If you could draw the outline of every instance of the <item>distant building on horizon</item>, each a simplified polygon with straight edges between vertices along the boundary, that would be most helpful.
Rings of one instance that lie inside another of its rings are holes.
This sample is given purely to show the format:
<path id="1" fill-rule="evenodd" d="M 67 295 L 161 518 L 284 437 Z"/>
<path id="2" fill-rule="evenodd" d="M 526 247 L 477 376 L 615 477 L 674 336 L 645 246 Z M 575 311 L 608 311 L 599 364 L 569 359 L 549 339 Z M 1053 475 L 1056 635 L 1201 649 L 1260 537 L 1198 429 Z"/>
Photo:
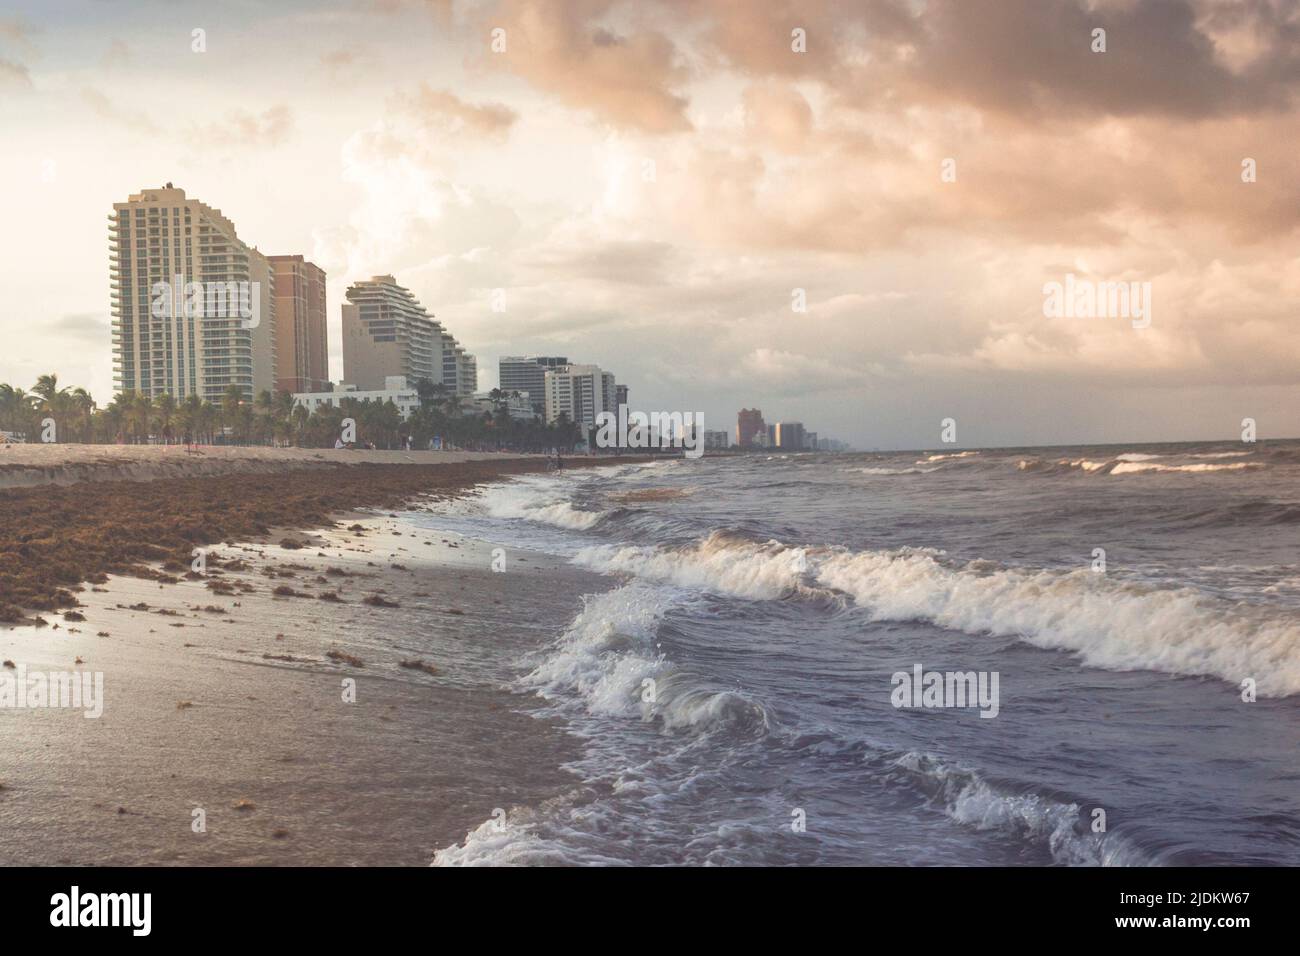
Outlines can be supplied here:
<path id="1" fill-rule="evenodd" d="M 736 430 L 735 443 L 738 447 L 745 448 L 754 447 L 758 442 L 758 436 L 766 434 L 766 429 L 761 410 L 756 409 L 741 409 L 738 414 Z"/>
<path id="2" fill-rule="evenodd" d="M 477 362 L 420 303 L 409 290 L 399 285 L 393 275 L 380 275 L 353 283 L 346 292 L 347 303 L 342 306 L 344 379 L 362 390 L 377 390 L 387 378 L 401 375 L 414 384 L 426 380 L 468 400 L 477 389 Z"/>
<path id="3" fill-rule="evenodd" d="M 780 422 L 775 425 L 775 434 L 772 446 L 784 451 L 802 451 L 805 447 L 805 430 L 803 424 L 799 422 Z"/>
<path id="4" fill-rule="evenodd" d="M 726 450 L 729 446 L 729 435 L 727 431 L 723 430 L 705 430 L 703 433 L 703 445 L 705 450 Z"/>
<path id="5" fill-rule="evenodd" d="M 268 258 L 239 239 L 234 226 L 220 211 L 188 196 L 169 182 L 162 188 L 146 189 L 113 206 L 110 222 L 111 325 L 115 392 L 136 392 L 153 399 L 168 393 L 179 401 L 193 394 L 218 405 L 233 384 L 247 401 L 276 385 L 276 308 L 273 272 Z"/>
<path id="6" fill-rule="evenodd" d="M 273 270 L 276 319 L 276 389 L 293 393 L 326 391 L 328 383 L 328 344 L 325 272 L 301 255 L 268 256 Z"/>

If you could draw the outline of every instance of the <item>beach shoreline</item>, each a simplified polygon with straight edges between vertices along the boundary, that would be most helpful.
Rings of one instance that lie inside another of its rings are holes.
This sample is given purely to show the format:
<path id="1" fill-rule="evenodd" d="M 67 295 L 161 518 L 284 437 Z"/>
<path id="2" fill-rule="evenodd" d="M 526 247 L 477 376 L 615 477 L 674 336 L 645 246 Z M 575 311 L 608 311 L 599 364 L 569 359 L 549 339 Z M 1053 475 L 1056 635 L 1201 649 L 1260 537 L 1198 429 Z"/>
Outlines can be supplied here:
<path id="1" fill-rule="evenodd" d="M 78 585 L 101 582 L 105 574 L 132 573 L 170 583 L 191 573 L 197 553 L 213 543 L 260 540 L 275 528 L 304 529 L 323 527 L 357 507 L 392 510 L 411 500 L 445 498 L 498 478 L 545 470 L 545 457 L 457 453 L 446 459 L 429 452 L 399 463 L 390 459 L 399 453 L 339 453 L 333 458 L 305 458 L 300 454 L 280 459 L 278 449 L 254 449 L 223 455 L 220 474 L 179 475 L 172 468 L 195 464 L 163 456 L 142 445 L 139 454 L 123 455 L 109 465 L 96 465 L 94 446 L 58 446 L 70 450 L 46 455 L 47 465 L 36 472 L 20 464 L 29 481 L 41 477 L 41 483 L 0 489 L 0 624 L 31 620 L 30 613 L 75 607 Z M 99 477 L 64 483 L 65 468 L 111 469 Z M 600 466 L 640 459 L 573 458 L 566 467 Z"/>
<path id="2" fill-rule="evenodd" d="M 4 551 L 34 565 L 83 539 L 98 521 L 127 528 L 144 513 L 118 507 L 134 494 L 155 520 L 176 519 L 193 501 L 205 498 L 211 533 L 201 573 L 150 525 L 144 543 L 168 553 L 151 561 L 138 554 L 122 570 L 92 571 L 85 585 L 60 581 L 75 603 L 24 614 L 21 622 L 0 626 L 0 675 L 71 672 L 103 675 L 102 715 L 90 720 L 78 708 L 0 706 L 0 863 L 50 865 L 424 865 L 485 821 L 571 792 L 578 782 L 563 766 L 576 756 L 576 743 L 526 695 L 508 687 L 530 654 L 550 642 L 605 579 L 553 557 L 511 548 L 509 575 L 495 572 L 492 545 L 413 525 L 413 513 L 490 481 L 543 469 L 542 460 L 490 458 L 418 467 L 363 461 L 354 467 L 162 479 L 144 495 L 139 481 L 108 481 L 0 491 Z M 71 577 L 103 560 L 92 554 L 60 572 Z M 272 501 L 240 498 L 260 484 Z M 311 487 L 326 476 L 333 488 Z"/>

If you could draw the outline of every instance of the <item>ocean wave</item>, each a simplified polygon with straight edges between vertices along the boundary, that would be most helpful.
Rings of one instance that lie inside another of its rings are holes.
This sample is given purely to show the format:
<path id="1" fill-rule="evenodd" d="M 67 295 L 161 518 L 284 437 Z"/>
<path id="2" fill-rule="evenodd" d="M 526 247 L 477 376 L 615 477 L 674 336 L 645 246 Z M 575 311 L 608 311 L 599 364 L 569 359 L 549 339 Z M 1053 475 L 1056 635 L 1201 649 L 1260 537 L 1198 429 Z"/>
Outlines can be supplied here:
<path id="1" fill-rule="evenodd" d="M 917 462 L 919 463 L 963 459 L 978 456 L 981 452 L 974 450 L 952 453 L 944 453 L 932 454 Z"/>
<path id="2" fill-rule="evenodd" d="M 1066 802 L 1028 790 L 1017 790 L 994 784 L 976 771 L 943 762 L 931 755 L 912 751 L 896 759 L 885 773 L 920 791 L 949 817 L 960 824 L 980 830 L 1000 831 L 1045 848 L 1057 864 L 1075 866 L 1117 866 L 1150 865 L 1155 862 L 1116 833 L 1093 833 L 1089 825 L 1090 813 L 1074 802 Z"/>
<path id="3" fill-rule="evenodd" d="M 1300 502 L 1284 502 L 1262 499 L 1237 502 L 1191 512 L 1178 518 L 1179 523 L 1192 527 L 1235 527 L 1248 524 L 1269 525 L 1280 525 L 1300 523 Z"/>
<path id="4" fill-rule="evenodd" d="M 1042 473 L 1097 472 L 1105 472 L 1119 462 L 1115 461 L 1096 461 L 1085 459 L 1051 459 L 1031 458 L 1019 460 L 1016 467 L 1021 471 Z"/>
<path id="5" fill-rule="evenodd" d="M 610 512 L 579 510 L 568 497 L 568 491 L 553 480 L 530 478 L 508 483 L 488 485 L 478 497 L 464 499 L 466 507 L 479 510 L 491 518 L 520 519 L 572 530 L 589 530 L 608 517 Z"/>
<path id="6" fill-rule="evenodd" d="M 650 546 L 601 545 L 581 549 L 573 561 L 594 570 L 632 574 L 645 579 L 750 599 L 769 600 L 797 594 L 803 586 L 803 575 L 807 565 L 807 552 L 798 548 L 789 548 L 779 542 L 756 543 L 716 530 L 706 538 L 689 547 L 672 549 Z"/>
<path id="7" fill-rule="evenodd" d="M 1137 462 L 1154 460 L 1167 457 L 1163 455 L 1147 453 L 1128 452 L 1115 456 L 1118 461 L 1127 462 Z"/>
<path id="8" fill-rule="evenodd" d="M 1115 464 L 1109 473 L 1113 475 L 1160 472 L 1199 473 L 1209 472 L 1240 471 L 1265 467 L 1262 463 L 1250 462 L 1242 462 L 1215 464 L 1205 463 L 1181 464 L 1162 464 L 1151 462 L 1132 462 L 1122 461 Z"/>
<path id="9" fill-rule="evenodd" d="M 620 716 L 640 716 L 648 720 L 648 709 L 641 701 L 644 681 L 658 679 L 668 667 L 665 658 L 654 649 L 655 636 L 664 614 L 676 602 L 670 590 L 635 584 L 584 598 L 584 606 L 547 658 L 518 682 L 549 699 L 572 694 L 584 700 L 589 712 Z"/>
<path id="10" fill-rule="evenodd" d="M 1166 464 L 1152 460 L 1163 456 L 1126 453 L 1115 458 L 1104 460 L 1078 459 L 1052 459 L 1032 458 L 1019 460 L 1016 465 L 1019 471 L 1043 474 L 1061 474 L 1076 473 L 1110 475 L 1131 475 L 1149 473 L 1189 473 L 1238 472 L 1266 467 L 1263 462 L 1201 463 Z"/>
<path id="11" fill-rule="evenodd" d="M 657 648 L 657 635 L 665 614 L 691 598 L 675 589 L 635 582 L 616 589 L 584 598 L 584 607 L 543 661 L 518 681 L 520 687 L 534 690 L 546 699 L 579 699 L 589 714 L 617 717 L 634 717 L 648 723 L 658 722 L 665 731 L 694 733 L 724 731 L 763 734 L 770 728 L 770 717 L 762 704 L 737 691 L 719 688 L 706 679 L 679 670 Z"/>
<path id="12" fill-rule="evenodd" d="M 1213 676 L 1235 684 L 1253 677 L 1262 696 L 1286 696 L 1300 692 L 1300 626 L 1236 604 L 1205 597 L 1189 589 L 1157 589 L 1114 580 L 1085 569 L 1069 572 L 1006 569 L 991 571 L 948 567 L 932 555 L 912 552 L 839 552 L 821 561 L 815 572 L 818 582 L 845 591 L 876 620 L 922 620 L 966 633 L 1016 637 L 1038 647 L 1074 652 L 1086 665 L 1113 670 L 1151 670 L 1186 676 Z"/>
<path id="13" fill-rule="evenodd" d="M 1116 580 L 1086 569 L 1069 572 L 1002 568 L 990 561 L 973 562 L 960 567 L 941 562 L 941 553 L 925 549 L 853 552 L 842 549 L 791 548 L 775 541 L 758 543 L 717 532 L 687 548 L 597 546 L 580 550 L 574 562 L 596 570 L 622 572 L 653 581 L 752 600 L 847 595 L 874 620 L 920 620 L 965 633 L 1015 637 L 1035 646 L 1075 653 L 1085 665 L 1114 670 L 1151 670 L 1186 676 L 1213 676 L 1235 684 L 1252 677 L 1261 696 L 1286 696 L 1300 692 L 1300 627 L 1294 621 L 1185 589 L 1162 589 Z"/>
<path id="14" fill-rule="evenodd" d="M 463 866 L 555 865 L 577 862 L 568 859 L 562 845 L 542 839 L 526 824 L 509 822 L 505 819 L 491 818 L 469 832 L 463 842 L 436 851 L 431 865 L 438 867 Z"/>
<path id="15" fill-rule="evenodd" d="M 941 469 L 938 468 L 908 467 L 899 468 L 877 467 L 862 467 L 862 468 L 849 469 L 855 473 L 876 476 L 883 476 L 930 473 Z"/>

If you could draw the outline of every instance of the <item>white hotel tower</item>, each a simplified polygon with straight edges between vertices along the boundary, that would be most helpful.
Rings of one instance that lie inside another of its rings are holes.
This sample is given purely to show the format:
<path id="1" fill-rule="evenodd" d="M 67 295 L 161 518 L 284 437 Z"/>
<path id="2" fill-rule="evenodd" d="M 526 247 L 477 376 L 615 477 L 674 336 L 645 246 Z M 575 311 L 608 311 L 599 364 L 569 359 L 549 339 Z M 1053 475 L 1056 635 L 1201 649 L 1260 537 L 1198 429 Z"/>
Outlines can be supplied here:
<path id="1" fill-rule="evenodd" d="M 275 312 L 272 269 L 266 257 L 238 239 L 234 226 L 221 212 L 187 196 L 169 183 L 162 189 L 146 189 L 113 206 L 110 223 L 110 263 L 115 390 L 137 392 L 154 399 L 167 392 L 178 400 L 194 394 L 219 405 L 229 385 L 237 386 L 247 400 L 275 387 Z M 206 292 L 234 290 L 233 283 L 244 283 L 257 301 L 245 303 L 257 321 L 240 316 L 237 298 L 223 310 L 186 310 L 185 284 L 198 282 Z M 169 314 L 154 316 L 155 283 L 170 283 L 174 296 Z"/>

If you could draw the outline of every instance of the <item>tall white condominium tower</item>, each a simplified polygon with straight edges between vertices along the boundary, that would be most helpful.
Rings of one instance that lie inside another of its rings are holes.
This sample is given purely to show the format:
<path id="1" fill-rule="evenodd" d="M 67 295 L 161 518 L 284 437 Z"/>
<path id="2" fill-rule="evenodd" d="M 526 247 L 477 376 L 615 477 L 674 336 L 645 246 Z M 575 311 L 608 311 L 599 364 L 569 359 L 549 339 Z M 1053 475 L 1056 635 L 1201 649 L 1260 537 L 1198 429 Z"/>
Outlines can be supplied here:
<path id="1" fill-rule="evenodd" d="M 345 293 L 347 301 L 342 307 L 344 380 L 362 390 L 382 388 L 389 376 L 405 376 L 412 386 L 422 380 L 445 385 L 448 391 L 464 397 L 471 397 L 477 386 L 476 362 L 406 288 L 399 286 L 392 275 L 382 275 L 354 283 Z"/>
<path id="2" fill-rule="evenodd" d="M 571 422 L 590 428 L 595 427 L 597 415 L 604 410 L 617 414 L 617 388 L 613 374 L 602 370 L 596 365 L 573 364 L 545 370 L 545 419 L 548 424 L 557 422 L 562 414 Z"/>
<path id="3" fill-rule="evenodd" d="M 166 392 L 179 400 L 192 394 L 219 404 L 230 385 L 237 386 L 246 400 L 275 387 L 275 308 L 272 269 L 266 257 L 240 240 L 230 219 L 169 183 L 162 189 L 146 189 L 115 205 L 109 218 L 112 334 L 115 390 L 134 391 L 154 399 Z"/>

